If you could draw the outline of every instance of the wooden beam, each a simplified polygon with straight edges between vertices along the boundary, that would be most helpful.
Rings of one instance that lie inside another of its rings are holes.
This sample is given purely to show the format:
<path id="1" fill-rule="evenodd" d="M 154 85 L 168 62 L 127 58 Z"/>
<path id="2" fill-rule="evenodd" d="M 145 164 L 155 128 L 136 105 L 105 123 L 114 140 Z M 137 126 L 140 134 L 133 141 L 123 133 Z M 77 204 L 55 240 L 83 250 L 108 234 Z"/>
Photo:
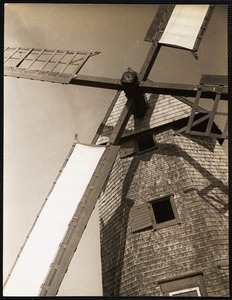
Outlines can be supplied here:
<path id="1" fill-rule="evenodd" d="M 192 102 L 186 98 L 181 96 L 175 96 L 175 98 L 184 103 L 190 106 L 190 107 L 194 107 L 194 102 Z M 200 106 L 199 105 L 196 107 L 196 111 L 199 112 L 205 113 L 209 113 L 210 112 Z"/>
<path id="2" fill-rule="evenodd" d="M 221 95 L 220 91 L 220 87 L 218 91 L 214 102 L 212 111 L 210 113 L 210 118 L 209 118 L 206 130 L 206 135 L 210 135 L 211 130 L 215 117 L 216 112 L 220 99 Z"/>
<path id="3" fill-rule="evenodd" d="M 227 117 L 226 121 L 222 136 L 224 138 L 228 138 L 228 119 Z"/>
<path id="4" fill-rule="evenodd" d="M 209 113 L 207 114 L 193 122 L 192 123 L 192 127 L 195 126 L 208 119 L 210 114 Z M 185 132 L 187 128 L 187 126 L 184 127 L 176 131 L 175 134 L 177 134 Z M 190 133 L 193 131 L 189 132 Z"/>
<path id="5" fill-rule="evenodd" d="M 108 109 L 107 113 L 105 114 L 104 118 L 101 123 L 91 143 L 92 144 L 96 144 L 99 137 L 102 133 L 106 123 L 116 103 L 121 93 L 120 89 L 115 95 L 113 100 L 109 108 Z"/>
<path id="6" fill-rule="evenodd" d="M 223 86 L 228 87 L 228 76 L 222 75 L 216 75 L 204 74 L 201 76 L 200 83 L 200 84 L 207 85 L 215 85 L 219 86 L 219 85 Z"/>
<path id="7" fill-rule="evenodd" d="M 195 115 L 197 109 L 201 96 L 202 90 L 202 86 L 200 86 L 199 91 L 198 89 L 197 93 L 194 103 L 191 113 L 191 115 L 190 115 L 186 129 L 186 133 L 189 133 L 191 129 L 192 125 Z"/>
<path id="8" fill-rule="evenodd" d="M 124 89 L 122 87 L 119 79 L 108 78 L 104 77 L 100 77 L 81 75 L 75 75 L 75 77 L 71 79 L 70 84 L 76 85 L 89 86 L 93 87 L 107 89 L 120 90 Z"/>
<path id="9" fill-rule="evenodd" d="M 31 79 L 49 81 L 67 84 L 79 85 L 84 86 L 88 86 L 105 89 L 118 90 L 124 90 L 119 79 L 81 75 L 74 75 L 66 76 L 62 80 L 62 77 L 57 76 L 58 72 L 52 77 L 52 72 L 38 72 L 36 73 L 31 70 L 17 68 L 5 67 L 4 70 L 4 75 L 9 76 L 15 77 L 19 77 Z M 196 97 L 198 86 L 194 85 L 153 82 L 145 79 L 148 75 L 150 66 L 147 60 L 146 67 L 149 69 L 146 69 L 144 65 L 139 75 L 140 79 L 142 78 L 147 81 L 141 81 L 139 85 L 141 92 L 146 93 L 160 94 L 176 96 L 192 97 Z M 215 86 L 213 85 L 202 89 L 201 98 L 215 99 L 216 95 Z M 223 86 L 221 94 L 221 100 L 228 100 L 228 88 Z M 156 51 L 154 47 L 154 53 Z M 156 52 L 155 57 L 158 54 Z"/>
<path id="10" fill-rule="evenodd" d="M 192 97 L 196 97 L 198 89 L 198 85 L 180 84 L 165 83 L 153 82 L 149 82 L 145 81 L 140 83 L 141 90 L 145 93 L 161 94 L 168 95 L 177 96 Z M 214 99 L 217 93 L 215 90 L 215 86 L 212 86 L 208 87 L 208 85 L 206 89 L 202 88 L 201 98 L 203 98 Z M 227 87 L 223 87 L 221 96 L 221 100 L 228 100 L 228 89 Z"/>
<path id="11" fill-rule="evenodd" d="M 149 93 L 169 95 L 178 96 L 192 97 L 196 97 L 198 89 L 197 85 L 182 84 L 164 83 L 148 81 L 140 81 L 139 87 L 143 93 Z M 78 85 L 89 86 L 100 88 L 112 89 L 119 90 L 123 90 L 120 80 L 111 78 L 97 77 L 81 75 L 76 75 L 72 80 L 71 78 L 70 84 Z M 216 95 L 215 86 L 204 88 L 202 90 L 201 98 L 214 99 Z M 223 87 L 221 96 L 221 100 L 228 100 L 228 87 Z M 146 76 L 145 70 L 143 70 L 142 75 Z M 139 77 L 141 78 L 141 74 Z"/>
<path id="12" fill-rule="evenodd" d="M 144 62 L 140 72 L 140 80 L 143 81 L 147 80 L 148 77 L 155 61 L 159 53 L 161 46 L 160 44 L 156 43 L 157 44 L 152 44 L 152 46 L 151 46 L 147 56 Z"/>
<path id="13" fill-rule="evenodd" d="M 111 135 L 108 143 L 110 144 L 117 145 L 126 126 L 131 114 L 132 110 L 133 99 L 131 98 L 129 98 L 126 103 L 120 116 L 115 126 Z"/>
<path id="14" fill-rule="evenodd" d="M 163 32 L 171 15 L 173 8 L 174 10 L 175 5 L 169 5 L 163 4 L 165 5 L 159 5 L 159 6 L 156 13 L 154 18 L 148 30 L 144 40 L 148 42 L 151 42 L 158 41 L 162 35 Z"/>

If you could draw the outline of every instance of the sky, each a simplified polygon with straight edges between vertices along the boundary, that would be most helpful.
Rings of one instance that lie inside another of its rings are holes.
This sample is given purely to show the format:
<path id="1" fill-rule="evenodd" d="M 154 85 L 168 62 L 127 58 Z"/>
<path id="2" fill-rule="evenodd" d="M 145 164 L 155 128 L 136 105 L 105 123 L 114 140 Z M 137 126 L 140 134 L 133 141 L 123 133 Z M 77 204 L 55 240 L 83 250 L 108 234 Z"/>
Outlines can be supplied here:
<path id="1" fill-rule="evenodd" d="M 61 167 L 74 141 L 75 134 L 78 134 L 79 141 L 87 144 L 91 142 L 116 92 L 100 89 L 5 77 L 4 82 L 4 230 L 3 235 L 4 255 L 3 276 L 6 277 Z M 157 9 L 157 5 L 125 5 L 41 4 L 6 4 L 5 9 L 4 46 L 87 51 L 100 51 L 101 54 L 91 57 L 82 70 L 81 74 L 116 78 L 120 78 L 129 66 L 139 72 L 151 44 L 143 40 Z M 198 52 L 199 60 L 196 60 L 190 52 L 166 47 L 162 47 L 149 78 L 154 81 L 163 82 L 198 84 L 202 74 L 227 75 L 227 7 L 222 5 L 216 7 Z M 98 212 L 96 207 L 62 284 L 58 296 L 95 296 L 102 295 L 100 264 L 100 241 L 98 221 Z M 223 146 L 227 153 L 227 142 Z"/>

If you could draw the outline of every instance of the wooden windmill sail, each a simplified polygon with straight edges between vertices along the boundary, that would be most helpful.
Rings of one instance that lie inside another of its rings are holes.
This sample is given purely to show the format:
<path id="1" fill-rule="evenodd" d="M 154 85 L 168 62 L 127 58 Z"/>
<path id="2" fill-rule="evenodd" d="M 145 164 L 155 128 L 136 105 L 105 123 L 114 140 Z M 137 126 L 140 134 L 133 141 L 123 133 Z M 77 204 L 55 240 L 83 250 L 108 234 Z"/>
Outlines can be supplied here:
<path id="1" fill-rule="evenodd" d="M 78 72 L 89 57 L 96 53 L 81 53 L 35 49 L 15 49 L 9 48 L 5 50 L 6 54 L 5 60 L 6 64 L 5 75 L 26 78 L 56 82 L 68 84 L 89 86 L 124 91 L 127 98 L 127 102 L 109 139 L 108 145 L 88 186 L 83 196 L 81 201 L 85 208 L 85 212 L 84 217 L 80 217 L 81 210 L 78 206 L 73 218 L 73 226 L 70 226 L 53 263 L 46 279 L 42 287 L 41 296 L 49 296 L 56 295 L 63 278 L 86 225 L 104 184 L 110 171 L 118 150 L 117 146 L 131 113 L 134 113 L 135 117 L 141 118 L 146 114 L 147 106 L 146 100 L 144 96 L 145 93 L 164 94 L 176 96 L 182 103 L 187 103 L 192 109 L 188 123 L 185 127 L 178 131 L 193 134 L 203 134 L 207 136 L 215 136 L 219 138 L 227 138 L 226 127 L 222 134 L 220 134 L 212 132 L 212 127 L 217 110 L 219 100 L 227 100 L 227 78 L 224 76 L 203 75 L 201 80 L 199 86 L 191 85 L 158 83 L 147 80 L 151 69 L 159 52 L 160 48 L 166 45 L 180 48 L 185 48 L 190 51 L 196 56 L 196 52 L 213 8 L 210 6 L 205 7 L 202 16 L 198 22 L 195 30 L 197 34 L 193 35 L 192 40 L 195 43 L 177 45 L 167 39 L 170 34 L 166 29 L 173 13 L 182 8 L 178 4 L 175 8 L 172 6 L 161 6 L 155 19 L 156 24 L 153 23 L 146 38 L 152 42 L 151 48 L 139 73 L 130 69 L 124 73 L 121 79 L 103 78 L 79 75 Z M 204 111 L 204 117 L 195 121 L 195 115 L 202 110 L 199 105 L 199 99 L 214 99 L 213 111 Z M 208 124 L 205 131 L 196 131 L 193 127 L 208 119 Z M 196 101 L 192 102 L 184 97 L 194 97 Z M 78 54 L 82 57 L 77 58 Z M 68 244 L 67 241 L 73 241 Z M 39 66 L 39 70 L 35 65 Z"/>

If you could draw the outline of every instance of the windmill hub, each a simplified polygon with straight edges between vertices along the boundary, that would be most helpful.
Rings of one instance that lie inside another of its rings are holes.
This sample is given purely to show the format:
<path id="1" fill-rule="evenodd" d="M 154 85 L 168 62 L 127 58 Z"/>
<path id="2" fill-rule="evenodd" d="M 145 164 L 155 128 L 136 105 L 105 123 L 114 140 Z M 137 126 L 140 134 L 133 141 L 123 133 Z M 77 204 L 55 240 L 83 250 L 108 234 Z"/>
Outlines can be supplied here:
<path id="1" fill-rule="evenodd" d="M 139 80 L 138 79 L 137 73 L 135 71 L 129 70 L 130 71 L 126 71 L 123 75 L 121 79 L 121 84 L 126 88 L 131 88 L 129 89 L 135 88 L 138 84 Z"/>
<path id="2" fill-rule="evenodd" d="M 121 85 L 123 86 L 127 99 L 132 98 L 133 100 L 132 108 L 133 112 L 136 117 L 141 118 L 145 115 L 147 108 L 148 108 L 146 103 L 145 96 L 141 91 L 139 87 L 139 80 L 136 72 L 129 70 L 124 73 L 121 79 Z"/>

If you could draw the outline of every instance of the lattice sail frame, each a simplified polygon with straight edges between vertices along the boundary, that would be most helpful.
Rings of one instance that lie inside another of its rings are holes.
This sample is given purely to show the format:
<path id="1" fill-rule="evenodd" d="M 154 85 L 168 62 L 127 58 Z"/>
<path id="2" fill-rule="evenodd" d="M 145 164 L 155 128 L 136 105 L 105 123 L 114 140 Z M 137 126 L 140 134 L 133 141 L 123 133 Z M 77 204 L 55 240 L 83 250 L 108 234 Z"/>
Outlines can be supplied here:
<path id="1" fill-rule="evenodd" d="M 17 48 L 7 47 L 4 51 L 4 74 L 7 76 L 19 77 L 24 78 L 40 80 L 62 83 L 69 83 L 72 78 L 78 73 L 88 59 L 90 57 L 94 55 L 99 54 L 99 52 L 89 52 L 77 51 L 57 50 L 41 49 L 33 48 L 23 48 L 19 47 Z"/>
<path id="2" fill-rule="evenodd" d="M 193 134 L 194 135 L 209 136 L 217 138 L 228 139 L 228 112 L 221 112 L 217 111 L 221 97 L 222 92 L 228 91 L 228 77 L 226 76 L 212 75 L 204 74 L 201 78 L 197 93 L 193 103 L 191 113 L 187 125 L 176 132 L 176 134 L 183 133 Z M 213 102 L 212 110 L 204 110 L 204 116 L 199 118 L 195 118 L 199 111 L 203 112 L 199 106 L 200 101 L 202 92 L 206 90 L 210 89 L 213 87 L 216 92 L 215 99 L 213 99 L 214 103 Z M 216 115 L 222 116 L 226 119 L 224 128 L 222 133 L 220 134 L 212 132 L 213 123 L 214 123 Z M 194 130 L 193 127 L 200 124 L 205 121 L 207 121 L 207 125 L 205 131 Z"/>

